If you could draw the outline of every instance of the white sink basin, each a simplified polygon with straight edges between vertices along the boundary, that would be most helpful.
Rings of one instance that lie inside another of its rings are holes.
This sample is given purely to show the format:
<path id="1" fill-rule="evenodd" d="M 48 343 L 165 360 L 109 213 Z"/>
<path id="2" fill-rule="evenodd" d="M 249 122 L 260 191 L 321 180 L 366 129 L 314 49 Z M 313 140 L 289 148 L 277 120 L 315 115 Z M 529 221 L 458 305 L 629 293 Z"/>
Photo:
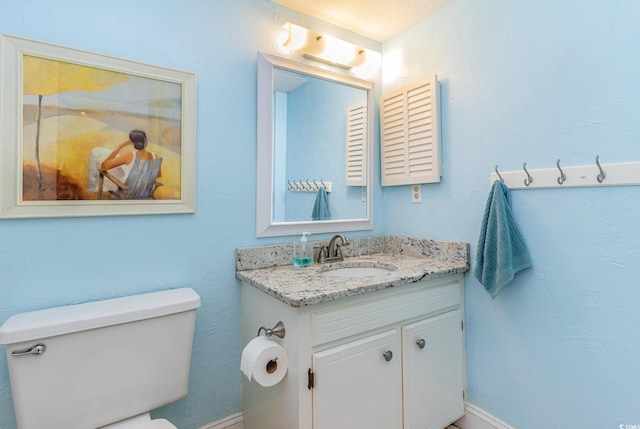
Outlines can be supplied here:
<path id="1" fill-rule="evenodd" d="M 369 262 L 355 265 L 352 263 L 347 264 L 349 265 L 337 264 L 328 266 L 320 271 L 324 276 L 340 277 L 353 277 L 380 276 L 385 275 L 397 269 L 397 267 L 387 264 L 374 264 Z"/>

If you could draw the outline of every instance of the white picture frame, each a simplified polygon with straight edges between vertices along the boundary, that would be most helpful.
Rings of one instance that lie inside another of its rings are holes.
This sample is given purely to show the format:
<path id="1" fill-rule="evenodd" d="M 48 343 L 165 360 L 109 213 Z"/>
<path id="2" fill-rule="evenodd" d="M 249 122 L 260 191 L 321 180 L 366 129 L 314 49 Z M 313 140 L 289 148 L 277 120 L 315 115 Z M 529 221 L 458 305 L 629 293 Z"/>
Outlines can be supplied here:
<path id="1" fill-rule="evenodd" d="M 0 34 L 0 218 L 64 217 L 195 213 L 196 95 L 196 78 L 195 74 L 21 38 Z M 159 180 L 162 184 L 151 199 L 117 199 L 107 191 L 100 201 L 88 188 L 90 180 L 90 160 L 96 158 L 90 150 L 101 146 L 113 151 L 128 138 L 131 129 L 143 129 L 148 137 L 148 149 L 163 158 Z"/>

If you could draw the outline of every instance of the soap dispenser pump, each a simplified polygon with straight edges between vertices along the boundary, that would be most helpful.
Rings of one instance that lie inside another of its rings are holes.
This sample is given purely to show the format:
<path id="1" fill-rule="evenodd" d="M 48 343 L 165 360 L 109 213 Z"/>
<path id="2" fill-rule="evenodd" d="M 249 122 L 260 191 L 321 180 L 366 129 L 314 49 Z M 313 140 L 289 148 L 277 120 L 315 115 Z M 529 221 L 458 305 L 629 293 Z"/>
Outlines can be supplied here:
<path id="1" fill-rule="evenodd" d="M 312 244 L 307 242 L 306 235 L 310 234 L 307 232 L 303 232 L 301 237 L 299 241 L 294 242 L 293 255 L 293 263 L 294 267 L 304 267 L 312 265 L 313 261 L 313 248 Z"/>

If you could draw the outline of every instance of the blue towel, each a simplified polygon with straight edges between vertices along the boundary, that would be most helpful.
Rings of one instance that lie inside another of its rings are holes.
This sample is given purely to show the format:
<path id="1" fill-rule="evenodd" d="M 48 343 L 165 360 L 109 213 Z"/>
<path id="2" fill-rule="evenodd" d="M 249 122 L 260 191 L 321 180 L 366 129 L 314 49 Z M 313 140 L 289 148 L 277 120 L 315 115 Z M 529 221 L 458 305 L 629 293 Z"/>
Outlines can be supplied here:
<path id="1" fill-rule="evenodd" d="M 496 180 L 492 186 L 487 202 L 482 223 L 477 249 L 476 262 L 474 270 L 474 275 L 494 299 L 504 286 L 511 282 L 516 273 L 531 266 L 531 260 L 524 240 L 512 215 L 510 204 L 510 196 L 508 187 L 501 180 Z"/>
<path id="2" fill-rule="evenodd" d="M 324 187 L 320 187 L 317 193 L 312 213 L 312 218 L 314 221 L 319 220 L 329 220 L 331 215 L 328 204 L 328 199 L 326 191 Z"/>

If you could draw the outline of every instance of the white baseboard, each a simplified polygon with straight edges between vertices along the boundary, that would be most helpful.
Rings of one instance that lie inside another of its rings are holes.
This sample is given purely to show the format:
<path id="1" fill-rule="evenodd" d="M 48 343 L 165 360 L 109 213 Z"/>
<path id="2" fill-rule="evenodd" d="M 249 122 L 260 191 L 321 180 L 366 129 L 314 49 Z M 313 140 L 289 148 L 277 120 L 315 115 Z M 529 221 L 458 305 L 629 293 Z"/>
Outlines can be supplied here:
<path id="1" fill-rule="evenodd" d="M 465 403 L 465 416 L 454 423 L 460 429 L 517 429 L 500 420 L 486 411 L 470 403 Z M 243 413 L 237 413 L 221 420 L 203 425 L 198 429 L 243 429 Z"/>
<path id="2" fill-rule="evenodd" d="M 243 417 L 242 413 L 237 413 L 218 421 L 209 423 L 203 425 L 198 429 L 243 429 Z"/>
<path id="3" fill-rule="evenodd" d="M 465 416 L 454 423 L 459 429 L 517 429 L 500 420 L 486 411 L 470 403 L 465 403 Z"/>

